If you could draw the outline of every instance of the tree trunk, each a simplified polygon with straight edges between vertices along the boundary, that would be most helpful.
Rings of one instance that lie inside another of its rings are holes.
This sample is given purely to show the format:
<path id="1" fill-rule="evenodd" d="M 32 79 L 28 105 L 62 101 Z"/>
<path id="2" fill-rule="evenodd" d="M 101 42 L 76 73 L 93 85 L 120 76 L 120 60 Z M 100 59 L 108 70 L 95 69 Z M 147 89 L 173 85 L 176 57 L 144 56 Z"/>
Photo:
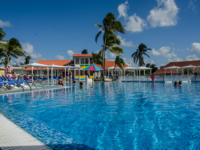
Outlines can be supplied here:
<path id="1" fill-rule="evenodd" d="M 105 77 L 105 57 L 106 43 L 106 38 L 107 34 L 105 33 L 108 31 L 105 30 L 104 43 L 103 52 L 102 53 L 103 57 L 102 55 L 102 60 L 103 74 L 103 80 L 105 80 L 104 75 Z"/>

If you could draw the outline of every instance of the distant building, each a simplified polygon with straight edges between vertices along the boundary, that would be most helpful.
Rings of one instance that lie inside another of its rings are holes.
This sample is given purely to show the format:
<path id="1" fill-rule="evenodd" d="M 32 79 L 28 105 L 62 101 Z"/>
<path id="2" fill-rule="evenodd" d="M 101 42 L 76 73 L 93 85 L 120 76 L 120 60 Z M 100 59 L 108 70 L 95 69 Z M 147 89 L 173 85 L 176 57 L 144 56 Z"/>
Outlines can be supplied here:
<path id="1" fill-rule="evenodd" d="M 175 62 L 171 62 L 165 66 L 164 66 L 152 74 L 159 75 L 164 75 L 165 73 L 165 69 L 163 68 L 175 66 L 182 67 L 191 65 L 196 66 L 200 66 L 200 60 L 198 61 L 187 61 Z M 168 74 L 172 73 L 171 72 L 170 70 L 166 70 L 166 73 Z M 176 70 L 172 70 L 173 75 L 174 74 L 176 74 Z M 180 74 L 181 70 L 182 69 L 178 69 L 178 73 Z M 194 72 L 197 72 L 197 70 L 195 67 Z M 190 70 L 193 71 L 193 69 Z"/>
<path id="2" fill-rule="evenodd" d="M 93 76 L 93 71 L 87 71 L 83 69 L 87 67 L 92 64 L 93 64 L 93 55 L 91 54 L 75 54 L 74 53 L 73 58 L 69 63 L 69 60 L 40 60 L 36 62 L 41 64 L 48 65 L 53 65 L 67 66 L 71 66 L 80 67 L 80 76 L 87 75 Z M 105 61 L 105 69 L 115 66 L 115 62 L 113 61 Z M 78 76 L 79 74 L 78 70 L 72 70 L 72 75 Z M 43 68 L 42 74 L 45 75 L 47 75 L 47 71 L 46 68 Z M 64 76 L 64 70 L 60 68 L 59 73 Z M 31 73 L 31 68 L 27 68 L 25 69 L 30 75 Z M 35 74 L 37 73 L 37 69 L 35 67 L 33 71 L 34 75 Z M 100 76 L 100 72 L 96 72 L 96 75 Z M 97 64 L 98 67 L 102 68 L 102 66 Z M 67 77 L 68 76 L 68 72 L 66 72 Z M 128 65 L 123 66 L 126 67 L 128 67 Z M 57 75 L 56 72 L 55 74 Z"/>

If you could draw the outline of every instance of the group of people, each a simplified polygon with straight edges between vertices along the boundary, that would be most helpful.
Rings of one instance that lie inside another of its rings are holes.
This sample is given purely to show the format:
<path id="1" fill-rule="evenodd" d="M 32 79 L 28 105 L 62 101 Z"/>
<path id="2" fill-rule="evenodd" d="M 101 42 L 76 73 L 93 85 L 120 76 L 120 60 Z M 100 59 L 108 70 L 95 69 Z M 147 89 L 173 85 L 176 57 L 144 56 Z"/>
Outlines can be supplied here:
<path id="1" fill-rule="evenodd" d="M 181 83 L 181 81 L 177 82 L 176 80 L 174 83 L 174 86 L 182 86 Z"/>
<path id="2" fill-rule="evenodd" d="M 55 86 L 65 86 L 62 76 L 58 81 L 57 85 Z M 83 82 L 80 82 L 80 87 L 83 87 Z M 76 81 L 74 79 L 72 84 L 75 85 L 76 83 Z"/>
<path id="3" fill-rule="evenodd" d="M 17 76 L 15 72 L 13 70 L 9 64 L 6 71 L 7 71 L 7 77 L 11 79 L 13 77 L 14 80 L 17 80 Z M 12 75 L 13 75 L 13 76 L 12 77 Z"/>

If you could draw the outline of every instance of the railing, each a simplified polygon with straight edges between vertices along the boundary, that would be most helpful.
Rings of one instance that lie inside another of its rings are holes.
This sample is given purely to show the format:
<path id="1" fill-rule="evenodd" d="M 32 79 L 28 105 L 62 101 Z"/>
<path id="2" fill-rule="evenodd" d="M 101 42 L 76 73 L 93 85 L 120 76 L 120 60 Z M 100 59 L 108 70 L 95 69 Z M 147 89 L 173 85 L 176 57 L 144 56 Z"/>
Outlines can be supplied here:
<path id="1" fill-rule="evenodd" d="M 177 81 L 200 81 L 200 75 L 155 75 L 154 81 L 174 81 L 172 82 Z M 119 77 L 119 81 L 152 81 L 151 77 L 148 75 L 144 76 L 123 76 Z"/>

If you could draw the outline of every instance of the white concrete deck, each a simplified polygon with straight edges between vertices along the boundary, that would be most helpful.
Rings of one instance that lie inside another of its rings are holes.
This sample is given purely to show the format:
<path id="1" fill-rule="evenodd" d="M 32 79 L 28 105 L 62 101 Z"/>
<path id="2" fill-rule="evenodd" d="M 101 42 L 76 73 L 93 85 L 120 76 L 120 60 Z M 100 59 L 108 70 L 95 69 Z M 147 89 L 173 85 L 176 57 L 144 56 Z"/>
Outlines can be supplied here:
<path id="1" fill-rule="evenodd" d="M 35 138 L 28 133 L 23 130 L 9 120 L 1 114 L 0 115 L 0 149 L 5 150 L 51 150 L 51 149 Z"/>

